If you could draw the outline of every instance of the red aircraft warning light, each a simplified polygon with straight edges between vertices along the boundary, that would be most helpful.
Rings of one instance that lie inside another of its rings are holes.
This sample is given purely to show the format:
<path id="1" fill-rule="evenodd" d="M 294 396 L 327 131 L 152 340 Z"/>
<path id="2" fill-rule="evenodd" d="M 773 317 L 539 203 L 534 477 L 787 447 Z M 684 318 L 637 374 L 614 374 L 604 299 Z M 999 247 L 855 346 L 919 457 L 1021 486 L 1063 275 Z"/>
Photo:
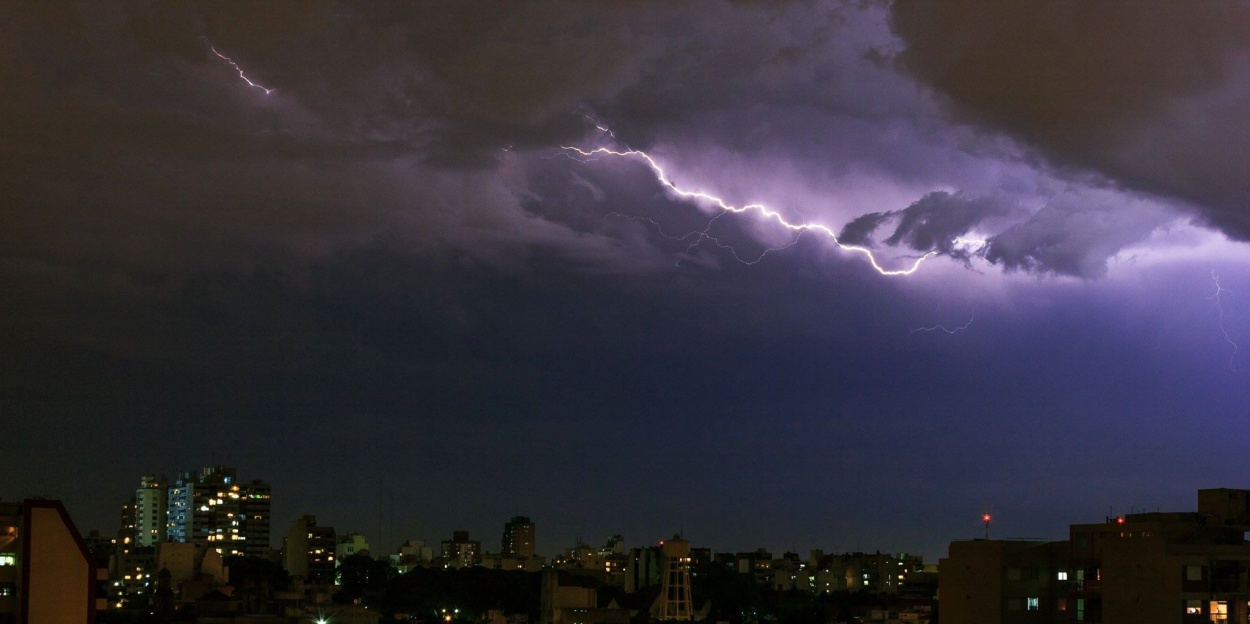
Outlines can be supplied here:
<path id="1" fill-rule="evenodd" d="M 985 539 L 989 541 L 989 529 L 991 520 L 991 516 L 988 512 L 982 515 L 982 519 L 985 525 Z"/>

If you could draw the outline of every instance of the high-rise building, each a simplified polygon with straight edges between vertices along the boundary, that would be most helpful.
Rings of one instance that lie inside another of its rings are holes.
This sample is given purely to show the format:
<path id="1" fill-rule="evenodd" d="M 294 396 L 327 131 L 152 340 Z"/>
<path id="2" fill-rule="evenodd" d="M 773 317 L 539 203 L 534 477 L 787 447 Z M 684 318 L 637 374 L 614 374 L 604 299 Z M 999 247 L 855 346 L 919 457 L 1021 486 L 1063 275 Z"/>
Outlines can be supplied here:
<path id="1" fill-rule="evenodd" d="M 283 548 L 283 559 L 286 570 L 293 577 L 303 578 L 308 585 L 325 586 L 334 586 L 336 574 L 336 552 L 337 542 L 335 530 L 331 527 L 318 526 L 315 515 L 306 515 L 293 522 L 284 539 Z"/>
<path id="2" fill-rule="evenodd" d="M 535 525 L 527 516 L 516 516 L 504 525 L 501 554 L 506 556 L 527 557 L 533 557 L 535 550 Z"/>
<path id="3" fill-rule="evenodd" d="M 246 555 L 263 556 L 268 553 L 270 533 L 270 486 L 262 481 L 239 484 L 234 468 L 217 466 L 205 468 L 199 472 L 182 472 L 168 487 L 168 514 L 167 535 L 168 541 L 207 544 L 223 555 Z"/>
<path id="4" fill-rule="evenodd" d="M 136 543 L 140 546 L 147 547 L 166 540 L 168 525 L 167 513 L 168 489 L 166 481 L 163 477 L 159 478 L 154 475 L 144 475 L 135 494 L 134 526 Z"/>
<path id="5" fill-rule="evenodd" d="M 271 515 L 271 487 L 266 481 L 254 480 L 241 485 L 239 504 L 240 527 L 246 538 L 243 547 L 243 555 L 267 558 L 270 553 Z"/>
<path id="6" fill-rule="evenodd" d="M 458 568 L 476 566 L 482 553 L 480 540 L 470 540 L 468 531 L 458 530 L 453 532 L 452 540 L 442 541 L 442 555 L 445 565 Z"/>

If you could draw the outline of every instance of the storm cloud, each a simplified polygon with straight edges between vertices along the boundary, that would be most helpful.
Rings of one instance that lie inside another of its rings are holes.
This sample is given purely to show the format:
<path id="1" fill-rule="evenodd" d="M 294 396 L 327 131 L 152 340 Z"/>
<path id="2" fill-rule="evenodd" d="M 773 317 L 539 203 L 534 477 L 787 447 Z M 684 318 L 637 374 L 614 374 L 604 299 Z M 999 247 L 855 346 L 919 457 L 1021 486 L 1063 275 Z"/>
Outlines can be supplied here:
<path id="1" fill-rule="evenodd" d="M 1241 121 L 1250 104 L 1250 6 L 1240 3 L 1179 3 L 1163 1 L 1098 4 L 1075 2 L 1009 3 L 965 2 L 936 3 L 901 0 L 892 4 L 890 24 L 906 48 L 897 56 L 898 66 L 945 96 L 960 119 L 1015 136 L 1059 169 L 1096 171 L 1124 187 L 1188 201 L 1198 216 L 1236 239 L 1250 238 L 1250 215 L 1244 207 L 1250 184 L 1242 165 L 1250 154 L 1250 129 Z"/>

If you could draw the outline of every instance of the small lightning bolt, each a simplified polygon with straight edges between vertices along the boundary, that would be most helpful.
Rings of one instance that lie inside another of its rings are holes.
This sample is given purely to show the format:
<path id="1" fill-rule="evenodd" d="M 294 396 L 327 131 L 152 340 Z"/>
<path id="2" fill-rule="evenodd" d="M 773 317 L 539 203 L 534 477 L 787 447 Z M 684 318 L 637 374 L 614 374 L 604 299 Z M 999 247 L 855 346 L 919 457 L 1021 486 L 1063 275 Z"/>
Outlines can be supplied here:
<path id="1" fill-rule="evenodd" d="M 1229 359 L 1229 368 L 1234 371 L 1238 370 L 1234 367 L 1234 360 L 1239 350 L 1239 346 L 1229 335 L 1224 323 L 1224 319 L 1225 313 L 1222 304 L 1221 297 L 1222 293 L 1231 292 L 1221 286 L 1218 276 L 1213 268 L 1211 274 L 1216 289 L 1211 298 L 1214 302 L 1219 314 L 1219 327 L 1225 340 L 1232 348 Z"/>
<path id="2" fill-rule="evenodd" d="M 937 254 L 936 250 L 929 252 L 918 258 L 908 267 L 899 269 L 888 269 L 880 265 L 872 251 L 866 247 L 844 244 L 839 241 L 835 232 L 828 226 L 817 223 L 793 223 L 778 212 L 762 204 L 755 203 L 738 206 L 730 204 L 722 198 L 708 192 L 688 190 L 680 187 L 670 179 L 664 169 L 646 152 L 632 149 L 618 150 L 603 147 L 590 150 L 585 150 L 577 147 L 561 146 L 567 156 L 584 163 L 603 157 L 631 158 L 643 161 L 652 171 L 659 182 L 677 195 L 687 199 L 708 201 L 722 210 L 721 214 L 755 212 L 800 235 L 809 231 L 817 232 L 825 235 L 842 250 L 863 254 L 875 270 L 883 276 L 901 276 L 913 274 L 924 261 Z M 701 237 L 692 244 L 691 249 L 704 240 L 710 240 L 719 247 L 733 249 L 709 234 L 706 229 L 698 233 Z M 770 252 L 789 247 L 797 243 L 799 236 L 782 248 L 769 248 L 759 258 L 746 263 L 753 264 Z M 596 128 L 610 134 L 610 130 L 596 123 Z M 738 258 L 736 251 L 733 255 Z"/>
<path id="3" fill-rule="evenodd" d="M 954 334 L 968 329 L 973 323 L 975 319 L 974 315 L 965 325 L 949 328 L 941 324 L 934 325 L 929 327 L 913 328 L 911 333 L 922 332 L 930 332 L 939 330 L 948 334 Z"/>
<path id="4" fill-rule="evenodd" d="M 214 45 L 205 37 L 201 37 L 209 46 L 212 53 L 233 67 L 238 73 L 239 77 L 251 87 L 264 91 L 266 95 L 272 93 L 275 89 L 268 88 L 254 82 L 246 76 L 244 72 L 235 61 L 216 50 Z"/>

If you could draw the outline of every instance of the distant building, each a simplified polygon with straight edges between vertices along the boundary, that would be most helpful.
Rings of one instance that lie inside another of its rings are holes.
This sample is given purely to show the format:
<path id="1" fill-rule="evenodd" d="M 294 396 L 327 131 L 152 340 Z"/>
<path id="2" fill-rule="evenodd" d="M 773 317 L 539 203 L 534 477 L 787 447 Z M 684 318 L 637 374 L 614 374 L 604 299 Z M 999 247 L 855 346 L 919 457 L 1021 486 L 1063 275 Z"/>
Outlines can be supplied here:
<path id="1" fill-rule="evenodd" d="M 663 577 L 664 569 L 664 557 L 662 549 L 658 546 L 653 547 L 633 548 L 628 553 L 624 578 L 624 588 L 627 593 L 634 593 L 646 588 L 660 585 Z"/>
<path id="2" fill-rule="evenodd" d="M 398 548 L 396 553 L 389 556 L 392 565 L 400 575 L 418 567 L 425 567 L 431 564 L 433 560 L 433 553 L 432 548 L 428 546 L 421 540 L 407 540 Z"/>
<path id="3" fill-rule="evenodd" d="M 265 556 L 269 553 L 271 492 L 269 484 L 259 480 L 246 483 L 238 482 L 235 469 L 222 466 L 203 468 L 200 472 L 183 472 L 168 487 L 168 507 L 167 540 L 175 542 L 208 544 L 223 555 Z"/>
<path id="4" fill-rule="evenodd" d="M 610 536 L 599 552 L 599 560 L 603 568 L 606 584 L 611 586 L 624 587 L 628 561 L 628 556 L 623 537 L 619 534 Z"/>
<path id="5" fill-rule="evenodd" d="M 157 543 L 166 541 L 168 526 L 167 512 L 168 492 L 168 485 L 163 477 L 159 478 L 154 475 L 144 475 L 135 494 L 134 524 L 135 534 L 135 541 L 139 546 L 148 547 L 153 546 Z"/>
<path id="6" fill-rule="evenodd" d="M 369 554 L 370 548 L 366 538 L 363 534 L 355 532 L 351 532 L 337 537 L 337 544 L 335 552 L 338 563 L 348 557 L 359 554 Z"/>
<path id="7" fill-rule="evenodd" d="M 921 557 L 904 553 L 846 553 L 838 555 L 827 555 L 819 551 L 812 551 L 803 567 L 804 573 L 795 574 L 795 561 L 781 565 L 780 560 L 773 565 L 781 567 L 773 573 L 774 585 L 780 588 L 788 576 L 793 577 L 796 588 L 809 590 L 819 594 L 838 592 L 862 592 L 894 595 L 901 592 L 908 576 L 923 573 L 924 565 Z"/>
<path id="8" fill-rule="evenodd" d="M 97 601 L 96 588 L 99 577 L 96 565 L 78 531 L 60 501 L 36 499 L 19 502 L 0 503 L 0 620 L 25 624 L 73 624 L 94 622 L 96 611 L 106 605 Z"/>
<path id="9" fill-rule="evenodd" d="M 456 568 L 469 567 L 476 565 L 479 561 L 479 557 L 482 551 L 480 541 L 470 539 L 468 531 L 458 530 L 453 532 L 452 539 L 442 542 L 442 556 L 445 565 Z"/>
<path id="10" fill-rule="evenodd" d="M 951 542 L 948 556 L 939 563 L 940 620 L 945 624 L 991 624 L 1025 622 L 1130 622 L 1135 624 L 1176 623 L 1228 624 L 1250 621 L 1250 543 L 1245 540 L 1250 528 L 1250 490 L 1211 489 L 1198 491 L 1198 512 L 1142 513 L 1107 519 L 1102 523 L 1070 525 L 1067 541 L 972 540 Z"/>
<path id="11" fill-rule="evenodd" d="M 535 552 L 535 524 L 526 516 L 514 516 L 504 527 L 501 554 L 515 556 L 523 558 L 533 556 Z"/>
<path id="12" fill-rule="evenodd" d="M 332 527 L 318 526 L 315 515 L 306 515 L 292 523 L 284 540 L 283 549 L 284 566 L 291 576 L 301 578 L 309 585 L 321 587 L 334 585 L 336 576 L 336 559 L 335 555 L 338 543 L 335 531 Z"/>

